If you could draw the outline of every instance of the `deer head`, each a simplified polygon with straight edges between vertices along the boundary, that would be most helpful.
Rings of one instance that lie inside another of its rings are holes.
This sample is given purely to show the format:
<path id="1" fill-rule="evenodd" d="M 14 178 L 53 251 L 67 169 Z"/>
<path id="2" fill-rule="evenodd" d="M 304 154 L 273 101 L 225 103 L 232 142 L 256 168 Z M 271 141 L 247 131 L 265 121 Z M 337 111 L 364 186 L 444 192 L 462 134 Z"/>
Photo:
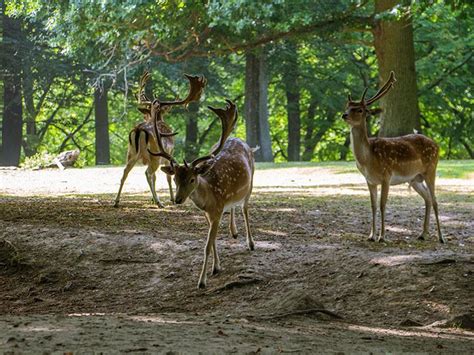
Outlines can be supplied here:
<path id="1" fill-rule="evenodd" d="M 341 117 L 350 125 L 354 127 L 365 123 L 366 117 L 370 114 L 374 114 L 380 112 L 380 109 L 376 109 L 372 110 L 368 107 L 372 104 L 377 101 L 389 92 L 393 85 L 396 81 L 393 70 L 391 71 L 390 76 L 386 83 L 380 88 L 374 96 L 368 99 L 365 98 L 368 88 L 365 89 L 361 98 L 360 101 L 353 101 L 350 93 L 348 96 L 348 101 L 346 105 L 346 110 Z"/>
<path id="2" fill-rule="evenodd" d="M 153 155 L 159 155 L 169 160 L 171 164 L 160 169 L 169 175 L 174 175 L 174 180 L 177 188 L 175 202 L 178 204 L 184 203 L 189 196 L 196 188 L 198 184 L 199 177 L 208 173 L 213 164 L 214 158 L 222 149 L 224 144 L 234 128 L 237 120 L 238 115 L 236 106 L 231 100 L 226 100 L 227 105 L 224 109 L 207 106 L 220 118 L 221 124 L 221 135 L 217 144 L 214 146 L 209 155 L 200 157 L 189 163 L 184 160 L 182 165 L 178 164 L 174 158 L 168 154 L 156 153 L 149 152 Z M 160 135 L 157 128 L 155 124 L 155 134 Z"/>
<path id="3" fill-rule="evenodd" d="M 206 85 L 208 81 L 202 76 L 194 76 L 186 74 L 184 75 L 189 81 L 190 86 L 188 95 L 184 100 L 164 101 L 160 101 L 154 97 L 152 101 L 145 95 L 145 86 L 150 77 L 150 73 L 146 70 L 142 76 L 141 76 L 139 84 L 139 92 L 136 96 L 138 103 L 138 110 L 146 116 L 151 117 L 156 119 L 162 117 L 162 115 L 169 111 L 173 106 L 182 105 L 186 107 L 188 106 L 190 102 L 197 101 L 199 100 Z M 154 113 L 152 113 L 152 106 L 154 106 Z"/>

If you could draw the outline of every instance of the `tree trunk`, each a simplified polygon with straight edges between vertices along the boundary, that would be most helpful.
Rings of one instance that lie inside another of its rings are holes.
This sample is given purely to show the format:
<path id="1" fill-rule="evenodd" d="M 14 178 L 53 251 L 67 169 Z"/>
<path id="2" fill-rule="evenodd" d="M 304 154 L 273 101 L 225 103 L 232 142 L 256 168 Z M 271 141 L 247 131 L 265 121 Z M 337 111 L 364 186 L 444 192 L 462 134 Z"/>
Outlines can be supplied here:
<path id="1" fill-rule="evenodd" d="M 271 140 L 269 123 L 268 100 L 268 86 L 267 67 L 265 55 L 262 51 L 259 57 L 259 112 L 258 116 L 259 118 L 259 135 L 260 149 L 262 157 L 262 161 L 267 162 L 273 162 L 272 144 Z"/>
<path id="2" fill-rule="evenodd" d="M 186 114 L 186 126 L 185 149 L 185 156 L 187 161 L 191 161 L 195 159 L 199 154 L 198 133 L 198 127 L 197 116 L 199 108 L 199 103 L 193 102 L 189 104 L 188 112 Z"/>
<path id="3" fill-rule="evenodd" d="M 30 54 L 26 54 L 23 59 L 23 95 L 25 106 L 26 135 L 23 140 L 24 141 L 23 145 L 25 156 L 29 157 L 37 153 L 38 142 L 37 135 L 36 119 L 37 113 L 35 109 L 33 96 L 34 92 L 33 85 L 33 74 L 31 68 L 31 59 Z"/>
<path id="4" fill-rule="evenodd" d="M 287 52 L 283 72 L 283 80 L 285 87 L 287 102 L 288 132 L 288 161 L 300 161 L 301 130 L 300 113 L 300 90 L 298 80 L 298 59 L 297 46 L 292 42 L 287 42 Z"/>
<path id="5" fill-rule="evenodd" d="M 308 109 L 307 118 L 306 130 L 304 140 L 304 150 L 302 158 L 303 161 L 311 161 L 313 154 L 315 146 L 312 141 L 313 134 L 315 127 L 315 122 L 314 118 L 315 118 L 317 102 L 315 98 L 312 96 L 310 104 Z"/>
<path id="6" fill-rule="evenodd" d="M 246 129 L 246 140 L 249 146 L 254 147 L 258 145 L 258 61 L 256 56 L 252 53 L 247 53 L 246 56 L 245 83 L 245 100 L 244 105 Z M 257 161 L 261 161 L 261 151 L 256 151 L 255 156 Z"/>
<path id="7" fill-rule="evenodd" d="M 95 91 L 94 95 L 95 117 L 95 137 L 96 159 L 96 165 L 101 165 L 110 164 L 110 154 L 109 137 L 108 116 L 108 112 L 107 89 L 103 88 L 102 90 L 98 88 Z"/>
<path id="8" fill-rule="evenodd" d="M 246 60 L 245 106 L 246 136 L 247 143 L 252 147 L 259 146 L 261 147 L 255 154 L 256 161 L 273 161 L 270 132 L 268 118 L 268 83 L 266 71 L 266 65 L 264 53 L 262 52 L 257 55 L 253 53 L 246 53 Z"/>
<path id="9" fill-rule="evenodd" d="M 379 135 L 383 137 L 393 137 L 413 133 L 414 128 L 420 132 L 420 115 L 418 103 L 413 35 L 413 28 L 410 14 L 406 14 L 401 19 L 392 21 L 382 20 L 377 22 L 373 31 L 375 50 L 379 67 L 380 83 L 384 82 L 389 77 L 390 71 L 394 70 L 397 81 L 390 93 L 381 99 L 381 106 L 383 110 Z M 392 8 L 398 4 L 400 0 L 375 0 L 375 12 L 379 13 Z"/>
<path id="10" fill-rule="evenodd" d="M 21 25 L 20 19 L 7 17 L 4 13 L 5 5 L 2 1 L 3 29 L 3 46 L 1 56 L 3 71 L 3 86 L 4 90 L 3 97 L 4 108 L 3 112 L 2 131 L 2 148 L 0 156 L 0 165 L 7 166 L 18 166 L 20 161 L 20 157 L 22 141 L 22 105 L 21 82 Z"/>

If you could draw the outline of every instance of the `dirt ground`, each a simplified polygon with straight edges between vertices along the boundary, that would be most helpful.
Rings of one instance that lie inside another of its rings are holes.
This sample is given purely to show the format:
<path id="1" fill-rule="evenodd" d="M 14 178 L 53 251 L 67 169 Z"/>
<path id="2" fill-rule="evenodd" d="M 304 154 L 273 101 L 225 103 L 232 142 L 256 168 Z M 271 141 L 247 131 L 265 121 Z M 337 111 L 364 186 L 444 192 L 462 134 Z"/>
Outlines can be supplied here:
<path id="1" fill-rule="evenodd" d="M 387 210 L 387 243 L 368 242 L 370 206 L 368 191 L 360 174 L 337 172 L 323 168 L 294 168 L 257 170 L 250 216 L 256 247 L 252 253 L 246 250 L 242 216 L 238 215 L 239 239 L 232 239 L 228 233 L 228 215 L 223 218 L 218 243 L 223 271 L 215 276 L 209 276 L 206 290 L 196 289 L 202 259 L 207 227 L 203 214 L 190 203 L 158 209 L 151 204 L 143 167 L 133 171 L 125 186 L 120 209 L 112 207 L 122 168 L 106 168 L 30 171 L 0 169 L 0 353 L 46 352 L 231 353 L 319 352 L 360 353 L 474 353 L 474 180 L 440 179 L 437 190 L 443 231 L 448 241 L 446 245 L 439 244 L 435 235 L 434 215 L 431 226 L 432 237 L 424 242 L 416 239 L 422 228 L 424 205 L 422 199 L 404 185 L 391 188 Z M 164 202 L 168 201 L 164 176 L 158 177 L 159 195 Z"/>

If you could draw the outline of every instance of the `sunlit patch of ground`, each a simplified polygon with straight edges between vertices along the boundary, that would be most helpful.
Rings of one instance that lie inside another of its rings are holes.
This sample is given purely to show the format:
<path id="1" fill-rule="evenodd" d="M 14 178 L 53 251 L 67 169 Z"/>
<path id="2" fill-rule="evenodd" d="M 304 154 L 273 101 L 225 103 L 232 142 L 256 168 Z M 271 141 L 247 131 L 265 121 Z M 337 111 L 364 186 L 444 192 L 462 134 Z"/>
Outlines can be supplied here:
<path id="1" fill-rule="evenodd" d="M 257 172 L 255 189 L 251 201 L 250 220 L 256 243 L 255 252 L 246 250 L 242 213 L 237 213 L 238 240 L 228 236 L 228 215 L 223 218 L 218 243 L 223 271 L 216 276 L 209 277 L 207 290 L 196 290 L 207 229 L 205 218 L 191 203 L 159 209 L 152 205 L 143 176 L 126 184 L 120 209 L 111 207 L 121 170 L 113 168 L 58 172 L 13 172 L 16 185 L 3 185 L 13 178 L 2 180 L 0 200 L 0 239 L 11 243 L 11 260 L 0 260 L 0 350 L 35 350 L 65 351 L 79 348 L 100 351 L 118 349 L 147 352 L 173 350 L 215 352 L 229 351 L 273 353 L 279 351 L 307 352 L 317 349 L 351 352 L 386 351 L 469 352 L 472 348 L 474 334 L 466 330 L 425 326 L 473 310 L 474 278 L 474 184 L 472 180 L 452 179 L 441 180 L 437 190 L 443 232 L 449 242 L 445 245 L 438 244 L 432 215 L 431 236 L 425 241 L 416 240 L 422 229 L 424 206 L 422 199 L 404 185 L 391 188 L 387 209 L 387 243 L 374 243 L 366 240 L 370 227 L 370 208 L 368 192 L 360 175 L 348 172 L 334 174 L 326 167 L 319 169 L 290 167 L 277 171 L 266 169 Z M 303 313 L 306 308 L 324 308 L 342 316 L 342 321 L 317 312 Z M 281 180 L 273 183 L 263 172 L 281 176 Z M 163 184 L 159 194 L 163 201 L 169 200 Z M 418 327 L 406 328 L 406 321 L 414 322 Z M 187 345 L 183 346 L 183 329 Z"/>

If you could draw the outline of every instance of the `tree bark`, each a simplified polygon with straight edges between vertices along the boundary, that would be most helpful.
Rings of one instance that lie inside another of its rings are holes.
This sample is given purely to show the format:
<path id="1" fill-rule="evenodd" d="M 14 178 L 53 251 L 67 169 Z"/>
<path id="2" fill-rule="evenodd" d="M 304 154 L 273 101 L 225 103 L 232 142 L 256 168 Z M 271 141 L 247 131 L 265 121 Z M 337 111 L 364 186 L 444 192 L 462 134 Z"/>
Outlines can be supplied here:
<path id="1" fill-rule="evenodd" d="M 1 56 L 3 69 L 3 100 L 4 106 L 2 128 L 2 147 L 0 157 L 0 165 L 7 166 L 18 166 L 20 161 L 21 148 L 22 142 L 22 103 L 21 80 L 21 43 L 22 39 L 21 22 L 20 18 L 11 18 L 5 15 L 5 5 L 2 1 L 3 39 Z"/>
<path id="2" fill-rule="evenodd" d="M 199 103 L 193 102 L 189 104 L 188 110 L 186 114 L 186 126 L 185 149 L 185 156 L 187 161 L 191 161 L 198 157 L 199 152 L 198 135 L 198 125 L 197 116 L 199 108 Z"/>
<path id="3" fill-rule="evenodd" d="M 252 53 L 247 53 L 246 56 L 245 81 L 245 97 L 244 106 L 246 129 L 246 140 L 250 147 L 254 147 L 258 145 L 258 61 L 256 56 Z M 255 154 L 255 159 L 260 160 L 261 152 L 257 151 Z"/>
<path id="4" fill-rule="evenodd" d="M 285 87 L 287 102 L 288 132 L 288 152 L 287 156 L 289 161 L 300 161 L 301 132 L 300 105 L 300 89 L 298 81 L 298 74 L 299 70 L 298 65 L 298 56 L 296 43 L 288 42 L 286 47 L 287 51 L 283 72 L 283 80 Z"/>
<path id="5" fill-rule="evenodd" d="M 94 95 L 95 117 L 95 135 L 96 165 L 103 165 L 110 164 L 110 148 L 109 137 L 108 116 L 108 112 L 107 89 L 104 87 L 102 90 L 98 88 L 95 91 Z"/>
<path id="6" fill-rule="evenodd" d="M 383 137 L 393 137 L 413 133 L 414 128 L 420 132 L 420 115 L 418 103 L 413 35 L 413 28 L 410 14 L 405 14 L 401 19 L 392 21 L 382 20 L 378 21 L 373 31 L 374 35 L 374 46 L 379 67 L 380 83 L 384 82 L 389 77 L 390 71 L 394 70 L 397 81 L 390 93 L 381 99 L 381 106 L 383 110 L 379 135 Z M 398 4 L 400 0 L 375 0 L 375 12 L 379 13 L 390 9 Z"/>
<path id="7" fill-rule="evenodd" d="M 246 53 L 246 65 L 245 102 L 244 106 L 246 126 L 246 139 L 248 144 L 252 147 L 260 146 L 260 148 L 255 154 L 255 161 L 273 161 L 270 132 L 268 118 L 268 83 L 265 56 L 263 52 L 257 53 Z"/>

